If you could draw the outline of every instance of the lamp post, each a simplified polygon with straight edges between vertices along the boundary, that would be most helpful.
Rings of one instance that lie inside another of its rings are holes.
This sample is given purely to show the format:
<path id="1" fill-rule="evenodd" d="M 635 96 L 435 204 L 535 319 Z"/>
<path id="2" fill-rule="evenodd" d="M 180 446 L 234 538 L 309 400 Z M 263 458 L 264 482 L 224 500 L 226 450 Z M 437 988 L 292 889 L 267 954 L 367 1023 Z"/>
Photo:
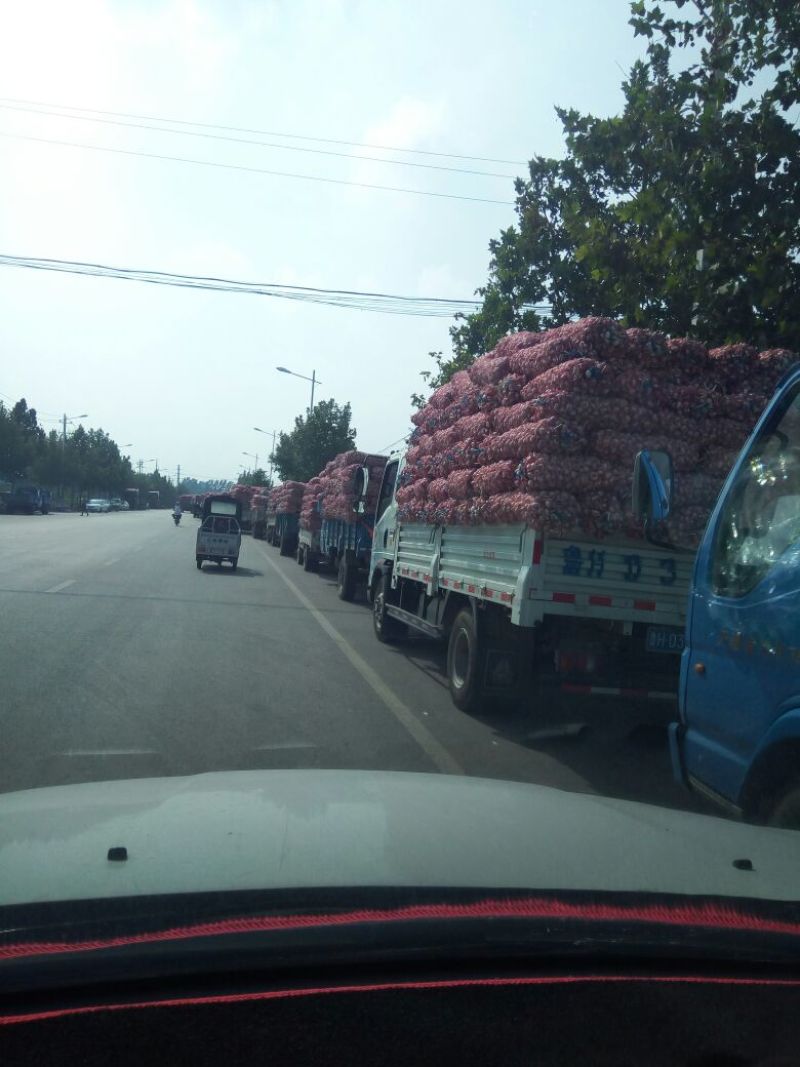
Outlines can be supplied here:
<path id="1" fill-rule="evenodd" d="M 276 431 L 266 431 L 257 427 L 253 427 L 254 431 L 267 435 L 272 437 L 272 448 L 270 454 L 270 468 L 269 473 L 270 483 L 272 482 L 273 476 L 273 459 L 276 446 Z"/>
<path id="2" fill-rule="evenodd" d="M 254 466 L 253 475 L 258 469 L 258 455 L 256 452 L 255 454 L 244 451 L 241 454 L 249 457 L 254 459 L 255 463 L 255 468 Z"/>
<path id="3" fill-rule="evenodd" d="M 65 414 L 62 417 L 62 445 L 65 446 L 67 433 L 67 424 L 89 416 L 86 413 L 70 417 Z"/>
<path id="4" fill-rule="evenodd" d="M 308 410 L 309 416 L 313 410 L 315 385 L 318 383 L 321 384 L 320 380 L 316 378 L 315 370 L 312 370 L 312 376 L 309 378 L 308 376 L 300 374 L 282 366 L 275 367 L 280 372 L 295 376 L 307 381 L 311 381 L 311 394 L 310 405 Z"/>

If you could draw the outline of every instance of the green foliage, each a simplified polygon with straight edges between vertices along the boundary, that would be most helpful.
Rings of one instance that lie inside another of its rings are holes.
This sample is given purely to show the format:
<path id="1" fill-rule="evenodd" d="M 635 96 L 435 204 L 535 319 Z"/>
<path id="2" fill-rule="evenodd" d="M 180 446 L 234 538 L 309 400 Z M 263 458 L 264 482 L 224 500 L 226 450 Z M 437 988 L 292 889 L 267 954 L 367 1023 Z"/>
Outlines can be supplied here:
<path id="1" fill-rule="evenodd" d="M 279 434 L 273 458 L 273 464 L 282 480 L 307 481 L 322 470 L 326 463 L 340 453 L 354 448 L 356 432 L 350 425 L 351 417 L 351 407 L 349 403 L 339 406 L 332 399 L 317 403 L 310 415 L 296 417 L 293 432 Z"/>
<path id="2" fill-rule="evenodd" d="M 715 343 L 746 340 L 764 347 L 800 345 L 800 306 L 796 298 L 800 276 L 800 133 L 785 112 L 800 101 L 800 6 L 781 0 L 663 0 L 660 6 L 638 1 L 631 5 L 633 31 L 648 38 L 647 59 L 636 63 L 623 83 L 624 105 L 621 115 L 605 119 L 557 108 L 567 149 L 563 159 L 532 158 L 527 179 L 516 181 L 516 223 L 490 242 L 490 273 L 479 312 L 460 319 L 451 330 L 453 356 L 432 353 L 437 370 L 422 372 L 429 385 L 436 387 L 511 330 L 548 328 L 577 316 L 604 315 L 676 335 L 693 333 Z M 523 304 L 550 304 L 547 316 L 523 311 Z"/>
<path id="3" fill-rule="evenodd" d="M 270 488 L 272 484 L 271 480 L 264 470 L 260 467 L 253 470 L 243 470 L 240 474 L 237 480 L 238 484 Z"/>
<path id="4" fill-rule="evenodd" d="M 169 478 L 157 471 L 142 475 L 133 470 L 129 457 L 121 455 L 118 446 L 103 429 L 85 429 L 81 424 L 64 439 L 55 429 L 47 433 L 39 426 L 36 411 L 22 399 L 9 409 L 0 402 L 0 482 L 11 484 L 26 482 L 48 488 L 67 503 L 91 496 L 121 496 L 126 488 L 138 488 L 144 500 L 148 491 L 159 490 L 162 506 L 172 505 L 176 497 L 176 488 Z M 230 483 L 213 483 L 227 487 Z"/>

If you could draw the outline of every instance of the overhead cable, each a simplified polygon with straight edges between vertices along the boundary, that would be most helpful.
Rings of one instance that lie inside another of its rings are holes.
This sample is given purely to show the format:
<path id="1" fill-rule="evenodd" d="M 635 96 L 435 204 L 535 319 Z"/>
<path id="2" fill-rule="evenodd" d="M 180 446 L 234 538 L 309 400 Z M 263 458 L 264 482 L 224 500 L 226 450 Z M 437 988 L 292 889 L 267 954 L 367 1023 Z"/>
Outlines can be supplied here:
<path id="1" fill-rule="evenodd" d="M 417 297 L 386 293 L 316 288 L 275 283 L 256 283 L 209 276 L 199 276 L 132 268 L 126 268 L 86 262 L 0 254 L 0 265 L 85 276 L 128 280 L 157 285 L 273 297 L 301 302 L 389 314 L 427 317 L 450 318 L 458 314 L 470 314 L 482 306 L 481 301 L 432 297 Z M 524 305 L 522 311 L 549 311 L 549 305 Z"/>
<path id="2" fill-rule="evenodd" d="M 266 148 L 378 163 L 469 175 L 496 178 L 513 181 L 516 175 L 406 160 L 391 159 L 333 150 L 281 144 L 222 134 L 215 134 L 198 130 L 177 129 L 140 122 L 134 122 L 25 107 L 0 103 L 0 108 L 29 114 L 102 124 L 131 129 L 137 129 L 182 136 L 186 136 Z"/>
<path id="3" fill-rule="evenodd" d="M 512 202 L 503 200 L 458 194 L 383 185 L 322 176 L 293 173 L 236 164 L 205 160 L 81 143 L 77 142 L 0 131 L 0 136 L 13 139 L 45 144 L 69 147 L 96 152 L 182 163 L 208 167 L 308 181 L 429 197 L 501 205 L 507 207 L 514 206 Z"/>
<path id="4" fill-rule="evenodd" d="M 219 124 L 161 117 L 150 115 L 65 105 L 57 102 L 47 102 L 8 97 L 0 97 L 0 101 L 44 107 L 57 107 L 64 111 L 72 111 L 98 115 L 158 122 L 208 129 L 224 130 L 229 132 L 278 137 L 289 139 L 356 147 L 435 157 L 504 164 L 514 166 L 527 166 L 526 161 L 443 152 L 345 140 Z"/>

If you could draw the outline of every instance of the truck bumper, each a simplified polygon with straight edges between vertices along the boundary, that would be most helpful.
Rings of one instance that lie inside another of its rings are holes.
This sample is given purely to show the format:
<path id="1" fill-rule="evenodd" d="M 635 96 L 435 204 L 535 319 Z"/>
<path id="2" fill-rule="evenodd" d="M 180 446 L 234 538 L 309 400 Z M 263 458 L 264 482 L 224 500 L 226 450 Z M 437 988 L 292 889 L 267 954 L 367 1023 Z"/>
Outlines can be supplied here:
<path id="1" fill-rule="evenodd" d="M 669 746 L 673 778 L 686 789 L 690 789 L 684 766 L 682 748 L 684 729 L 683 724 L 679 722 L 671 722 L 668 727 Z"/>

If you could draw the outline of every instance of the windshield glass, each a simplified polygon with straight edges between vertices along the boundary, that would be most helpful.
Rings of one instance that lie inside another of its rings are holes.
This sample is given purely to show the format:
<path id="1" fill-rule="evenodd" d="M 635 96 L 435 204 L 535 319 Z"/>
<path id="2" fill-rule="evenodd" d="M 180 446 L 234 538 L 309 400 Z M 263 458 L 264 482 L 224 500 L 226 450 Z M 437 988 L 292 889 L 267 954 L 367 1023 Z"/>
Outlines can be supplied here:
<path id="1" fill-rule="evenodd" d="M 386 1 L 379 4 L 100 0 L 87 6 L 32 0 L 0 10 L 0 884 L 0 907 L 15 902 L 300 885 L 562 890 L 797 900 L 800 833 L 800 386 L 792 377 L 800 344 L 800 142 L 797 32 L 781 5 L 665 0 L 565 0 L 560 4 Z M 639 453 L 659 456 L 670 506 L 646 522 L 633 492 Z M 136 874 L 108 851 L 156 842 Z"/>

